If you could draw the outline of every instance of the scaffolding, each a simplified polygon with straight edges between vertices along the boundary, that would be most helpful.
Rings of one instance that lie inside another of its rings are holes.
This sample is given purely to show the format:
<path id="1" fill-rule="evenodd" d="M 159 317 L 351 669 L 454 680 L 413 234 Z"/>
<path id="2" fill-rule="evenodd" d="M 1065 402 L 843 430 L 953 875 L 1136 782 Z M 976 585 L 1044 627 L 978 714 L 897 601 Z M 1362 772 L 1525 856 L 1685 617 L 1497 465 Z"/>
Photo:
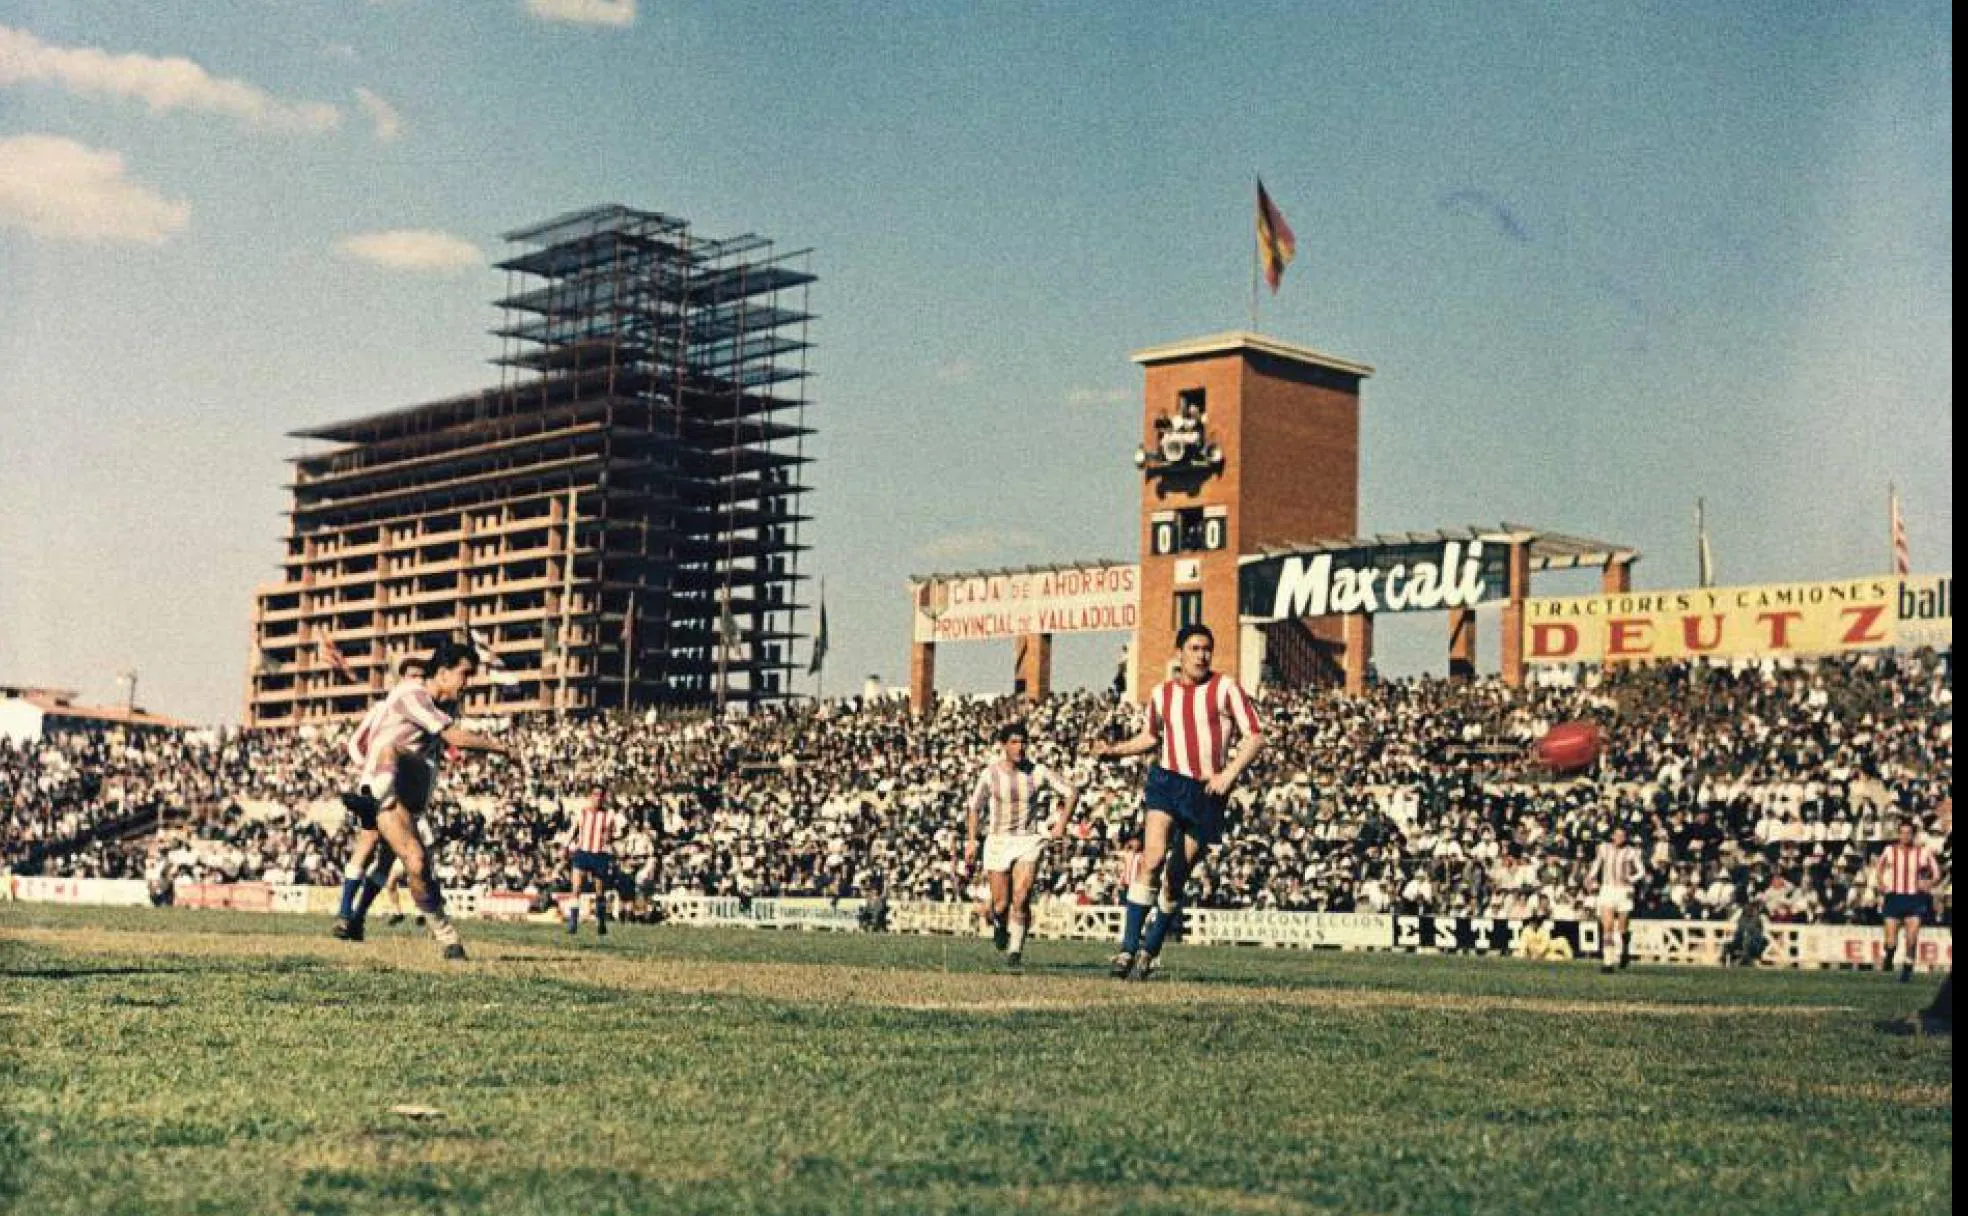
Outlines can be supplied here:
<path id="1" fill-rule="evenodd" d="M 260 590 L 249 722 L 295 722 L 354 713 L 387 682 L 394 662 L 446 636 L 473 636 L 498 664 L 473 708 L 586 710 L 621 707 L 754 705 L 789 695 L 797 619 L 806 447 L 809 251 L 782 253 L 765 237 L 699 238 L 681 218 L 613 205 L 580 210 L 505 235 L 508 242 L 496 389 L 297 433 L 343 446 L 297 462 L 286 578 Z M 335 669 L 320 651 L 325 636 L 353 675 Z"/>

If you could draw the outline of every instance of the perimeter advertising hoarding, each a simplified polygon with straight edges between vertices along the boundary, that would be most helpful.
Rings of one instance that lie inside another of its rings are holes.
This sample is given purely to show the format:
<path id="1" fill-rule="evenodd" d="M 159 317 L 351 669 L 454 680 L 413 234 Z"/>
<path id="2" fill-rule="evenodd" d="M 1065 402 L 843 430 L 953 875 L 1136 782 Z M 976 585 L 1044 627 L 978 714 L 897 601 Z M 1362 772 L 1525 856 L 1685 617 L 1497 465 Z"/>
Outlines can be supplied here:
<path id="1" fill-rule="evenodd" d="M 1365 546 L 1245 560 L 1239 571 L 1239 608 L 1245 620 L 1270 621 L 1356 613 L 1374 614 L 1445 610 L 1473 606 L 1508 594 L 1508 545 L 1502 542 L 1456 541 Z"/>
<path id="2" fill-rule="evenodd" d="M 1888 647 L 1952 647 L 1951 574 L 1945 574 L 1569 597 L 1528 599 L 1525 604 L 1524 654 L 1531 663 L 1616 662 L 1713 657 L 1744 658 L 1823 654 Z"/>
<path id="3" fill-rule="evenodd" d="M 910 584 L 914 604 L 913 639 L 919 643 L 1004 639 L 1033 634 L 1135 630 L 1138 612 L 1139 570 L 1135 565 L 1072 567 L 939 578 Z"/>

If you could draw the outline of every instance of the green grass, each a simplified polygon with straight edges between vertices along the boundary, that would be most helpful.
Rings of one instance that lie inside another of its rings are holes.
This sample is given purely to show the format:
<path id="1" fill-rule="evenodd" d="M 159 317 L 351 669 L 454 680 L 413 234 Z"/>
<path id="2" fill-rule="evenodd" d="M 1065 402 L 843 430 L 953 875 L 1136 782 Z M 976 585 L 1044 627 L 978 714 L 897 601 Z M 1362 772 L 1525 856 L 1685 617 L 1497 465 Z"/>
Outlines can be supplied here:
<path id="1" fill-rule="evenodd" d="M 1004 976 L 985 941 L 629 927 L 603 943 L 538 927 L 465 925 L 474 961 L 445 968 L 424 939 L 380 930 L 363 946 L 329 941 L 321 919 L 195 912 L 90 910 L 0 905 L 0 1206 L 28 1213 L 367 1212 L 1415 1212 L 1946 1212 L 1952 1205 L 1952 1042 L 1884 1036 L 1873 1025 L 1925 1001 L 1932 982 L 1905 988 L 1880 975 L 1641 969 L 1607 978 L 1587 964 L 1172 947 L 1172 983 L 1125 987 L 1104 978 L 1099 946 L 1035 941 L 1027 976 Z M 418 1121 L 388 1112 L 399 1102 L 438 1107 L 443 1117 Z"/>

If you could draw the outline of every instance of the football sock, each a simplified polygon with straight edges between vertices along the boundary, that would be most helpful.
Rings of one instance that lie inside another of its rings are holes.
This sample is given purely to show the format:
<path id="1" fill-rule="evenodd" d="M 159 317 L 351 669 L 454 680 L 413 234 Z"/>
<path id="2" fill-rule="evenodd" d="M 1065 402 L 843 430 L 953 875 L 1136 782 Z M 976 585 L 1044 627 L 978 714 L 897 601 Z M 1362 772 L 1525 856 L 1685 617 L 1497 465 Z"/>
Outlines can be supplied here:
<path id="1" fill-rule="evenodd" d="M 386 882 L 385 875 L 371 873 L 362 883 L 354 905 L 352 919 L 360 920 L 365 918 L 369 909 L 384 887 Z"/>
<path id="2" fill-rule="evenodd" d="M 567 923 L 570 931 L 576 931 L 580 920 L 581 906 L 579 899 L 569 901 L 567 908 Z"/>
<path id="3" fill-rule="evenodd" d="M 1162 949 L 1167 935 L 1180 910 L 1180 902 L 1165 899 L 1158 905 L 1155 916 L 1148 922 L 1144 943 L 1144 948 L 1151 957 L 1158 956 Z"/>
<path id="4" fill-rule="evenodd" d="M 1145 884 L 1138 884 L 1129 887 L 1126 894 L 1124 918 L 1124 929 L 1120 948 L 1123 953 L 1133 953 L 1139 950 L 1142 928 L 1154 899 L 1153 890 Z"/>
<path id="5" fill-rule="evenodd" d="M 1022 921 L 1013 921 L 1010 928 L 1010 937 L 1009 952 L 1015 954 L 1020 953 L 1027 933 L 1027 924 Z"/>
<path id="6" fill-rule="evenodd" d="M 361 877 L 347 878 L 342 881 L 338 916 L 342 919 L 350 919 L 354 916 L 353 908 L 356 892 L 363 884 Z"/>

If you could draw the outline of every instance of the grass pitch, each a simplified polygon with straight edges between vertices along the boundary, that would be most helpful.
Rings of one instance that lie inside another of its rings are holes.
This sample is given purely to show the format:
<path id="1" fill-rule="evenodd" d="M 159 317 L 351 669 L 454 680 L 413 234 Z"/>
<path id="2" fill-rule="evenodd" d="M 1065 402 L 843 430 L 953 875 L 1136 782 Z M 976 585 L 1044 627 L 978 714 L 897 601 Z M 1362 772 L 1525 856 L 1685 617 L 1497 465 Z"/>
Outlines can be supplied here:
<path id="1" fill-rule="evenodd" d="M 1005 975 L 986 941 L 626 927 L 604 941 L 536 927 L 465 925 L 473 961 L 445 966 L 424 937 L 379 927 L 365 945 L 333 942 L 320 918 L 0 906 L 0 1208 L 37 1213 L 299 1212 L 303 1213 L 1380 1212 L 1947 1212 L 1952 1205 L 1952 1041 L 1884 1036 L 1874 1025 L 1925 1002 L 1934 982 L 1902 986 L 1881 975 L 1644 969 L 1603 977 L 1590 964 L 1170 947 L 1171 981 L 1126 986 L 1105 978 L 1100 946 L 1034 941 L 1025 976 Z"/>

